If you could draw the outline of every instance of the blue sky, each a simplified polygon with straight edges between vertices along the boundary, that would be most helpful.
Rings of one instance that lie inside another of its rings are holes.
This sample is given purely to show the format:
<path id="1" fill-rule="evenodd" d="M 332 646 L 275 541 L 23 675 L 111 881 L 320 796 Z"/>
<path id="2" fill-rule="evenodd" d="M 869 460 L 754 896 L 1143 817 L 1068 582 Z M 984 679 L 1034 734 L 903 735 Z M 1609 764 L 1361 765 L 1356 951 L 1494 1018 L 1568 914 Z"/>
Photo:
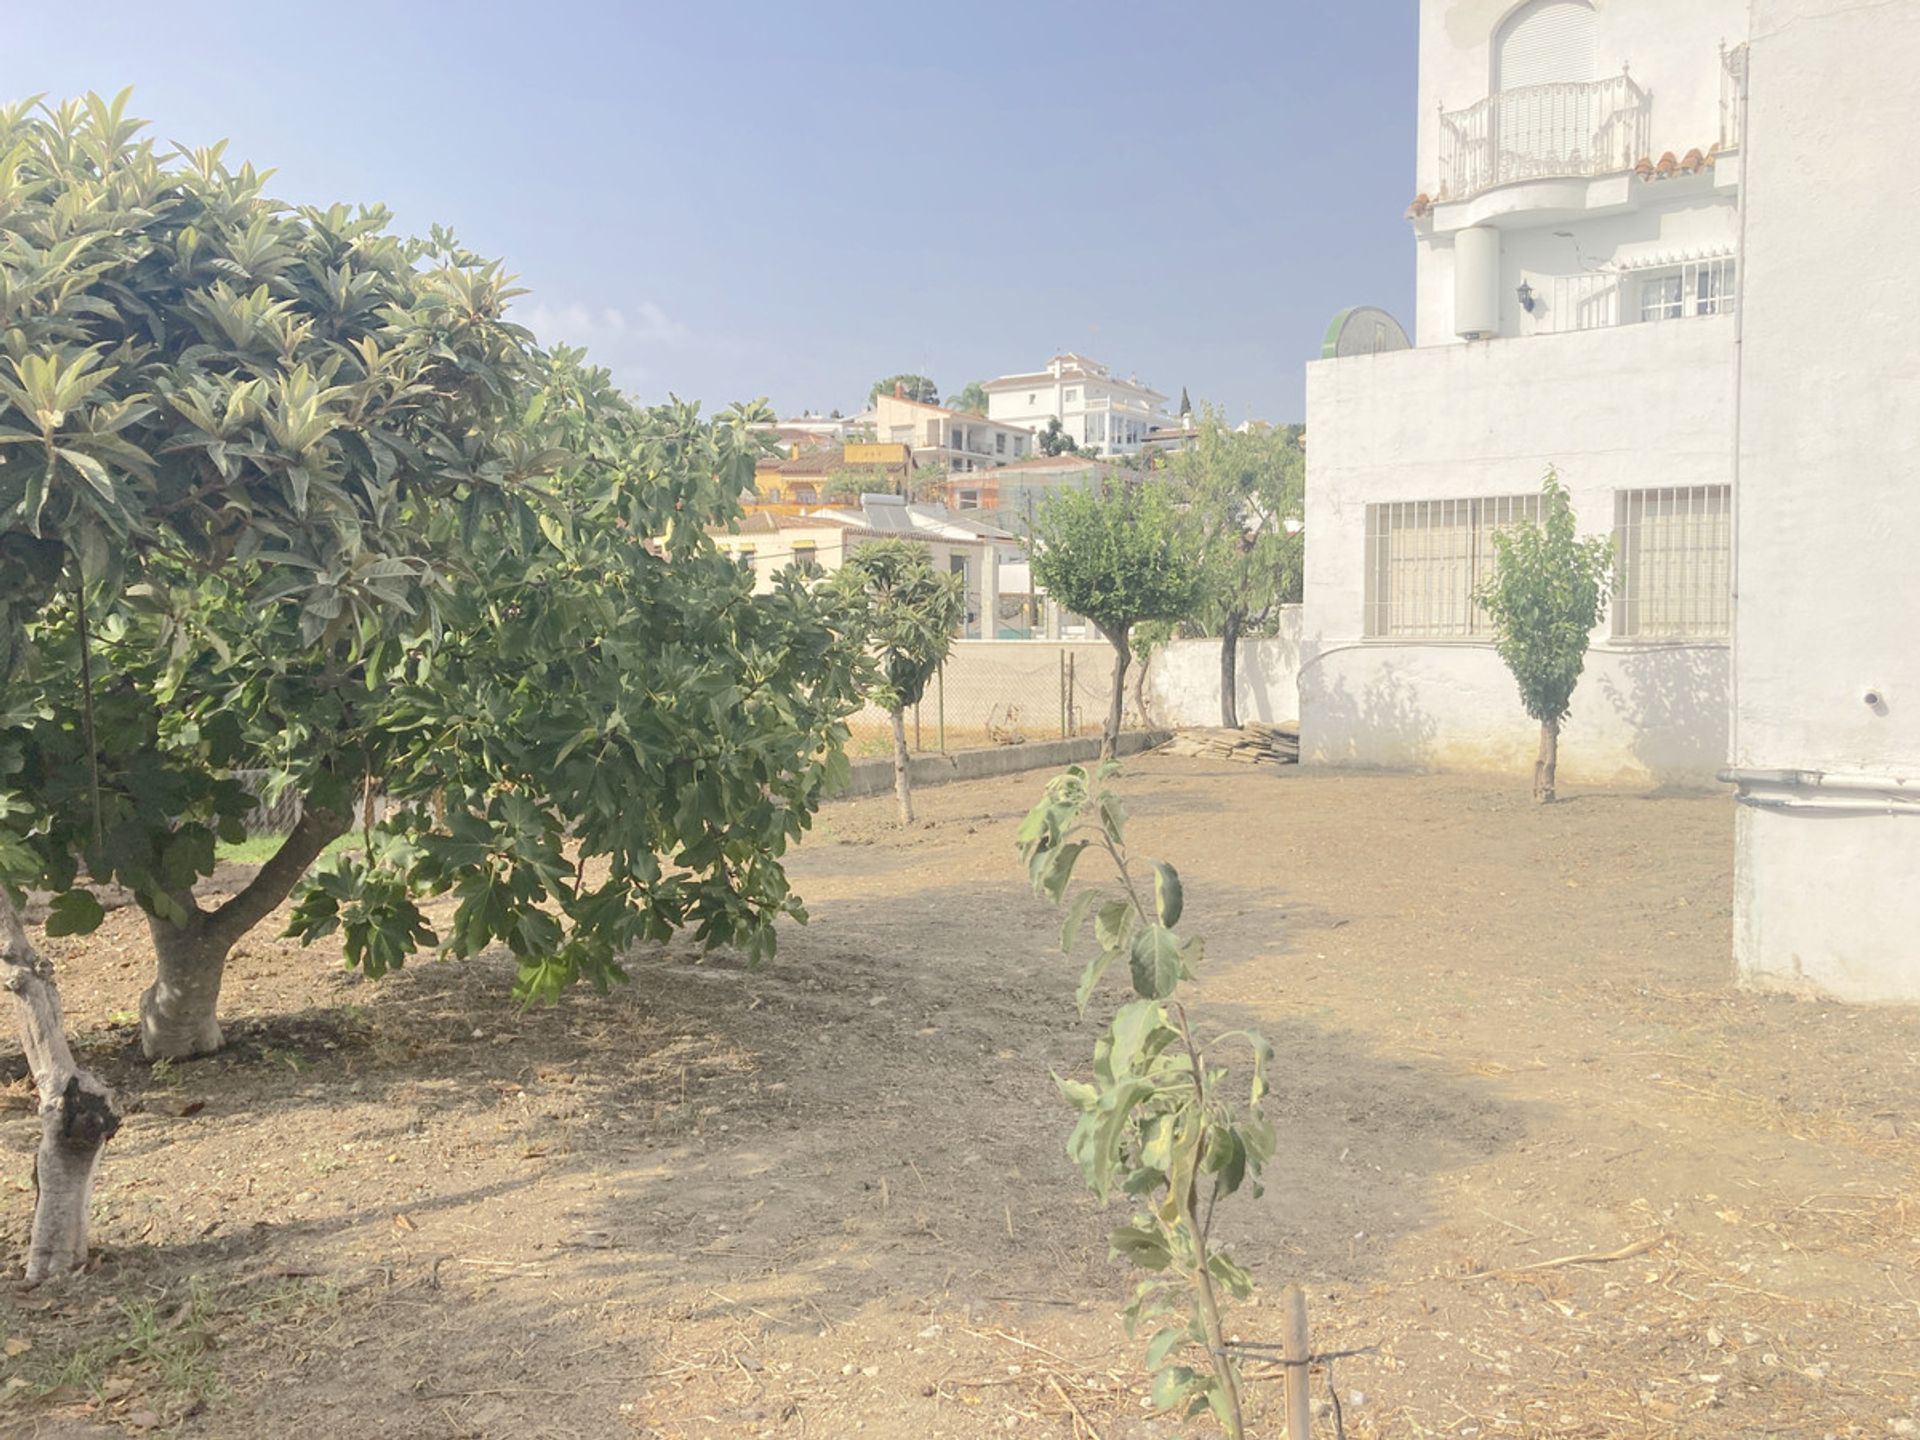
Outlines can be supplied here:
<path id="1" fill-rule="evenodd" d="M 232 140 L 231 155 L 277 169 L 273 190 L 292 201 L 385 201 L 410 232 L 444 222 L 478 251 L 502 256 L 531 290 L 519 315 L 545 337 L 583 343 L 642 399 L 680 394 L 712 403 L 767 394 L 782 411 L 859 407 L 873 378 L 904 369 L 932 374 L 944 392 L 1075 349 L 1239 418 L 1300 419 L 1303 367 L 1337 309 L 1381 303 L 1410 323 L 1413 254 L 1402 212 L 1412 192 L 1416 0 L 1193 0 L 1185 5 L 1029 3 L 546 3 L 106 4 L 16 8 L 0 56 L 0 95 L 135 88 L 134 108 L 165 141 Z"/>

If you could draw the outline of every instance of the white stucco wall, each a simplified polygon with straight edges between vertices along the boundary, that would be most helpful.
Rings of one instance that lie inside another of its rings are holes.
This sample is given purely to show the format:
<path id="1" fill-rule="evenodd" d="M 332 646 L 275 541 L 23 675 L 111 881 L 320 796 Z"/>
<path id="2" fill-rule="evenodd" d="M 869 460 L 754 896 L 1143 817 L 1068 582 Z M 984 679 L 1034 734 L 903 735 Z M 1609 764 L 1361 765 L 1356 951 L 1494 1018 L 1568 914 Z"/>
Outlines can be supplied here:
<path id="1" fill-rule="evenodd" d="M 1236 710 L 1242 722 L 1288 723 L 1298 719 L 1298 677 L 1302 612 L 1299 606 L 1287 606 L 1279 615 L 1274 635 L 1241 639 L 1236 652 Z M 1220 642 L 1216 639 L 1175 640 L 1154 653 L 1148 671 L 1149 710 L 1155 725 L 1217 727 L 1220 723 Z"/>
<path id="2" fill-rule="evenodd" d="M 1736 550 L 1734 763 L 1748 773 L 1737 823 L 1735 946 L 1738 971 L 1753 983 L 1813 989 L 1851 999 L 1920 1002 L 1920 670 L 1920 570 L 1913 553 L 1920 522 L 1920 198 L 1906 173 L 1914 137 L 1920 136 L 1920 5 L 1837 0 L 1753 0 Z M 1836 789 L 1777 772 L 1818 772 L 1855 788 Z"/>
<path id="3" fill-rule="evenodd" d="M 1616 489 L 1727 484 L 1731 477 L 1733 322 L 1729 316 L 1703 318 L 1320 361 L 1308 367 L 1307 559 L 1300 679 L 1303 759 L 1309 763 L 1508 769 L 1530 761 L 1538 737 L 1490 643 L 1367 639 L 1364 632 L 1366 506 L 1371 503 L 1536 493 L 1547 465 L 1557 466 L 1585 533 L 1611 531 Z M 1597 631 L 1561 750 L 1561 774 L 1570 783 L 1711 783 L 1726 754 L 1726 647 L 1613 641 L 1604 623 Z"/>

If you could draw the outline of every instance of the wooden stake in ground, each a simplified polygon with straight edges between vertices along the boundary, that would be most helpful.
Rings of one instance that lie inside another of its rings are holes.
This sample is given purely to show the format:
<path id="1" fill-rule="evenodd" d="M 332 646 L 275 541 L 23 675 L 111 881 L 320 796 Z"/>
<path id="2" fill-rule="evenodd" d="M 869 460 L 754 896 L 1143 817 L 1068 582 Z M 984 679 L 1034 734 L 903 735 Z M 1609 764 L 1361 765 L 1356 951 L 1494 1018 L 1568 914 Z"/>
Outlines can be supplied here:
<path id="1" fill-rule="evenodd" d="M 1282 1296 L 1284 1381 L 1287 1424 L 1286 1440 L 1310 1440 L 1310 1413 L 1309 1388 L 1311 1355 L 1305 1295 L 1301 1287 L 1296 1284 L 1287 1286 Z"/>
<path id="2" fill-rule="evenodd" d="M 62 1007 L 51 964 L 33 946 L 8 894 L 0 890 L 0 983 L 14 995 L 22 1046 L 39 1093 L 42 1133 L 34 1168 L 36 1198 L 25 1275 L 30 1285 L 79 1267 L 86 1259 L 91 1194 L 101 1151 L 120 1125 L 120 1116 L 109 1088 L 75 1062 L 66 1039 Z"/>

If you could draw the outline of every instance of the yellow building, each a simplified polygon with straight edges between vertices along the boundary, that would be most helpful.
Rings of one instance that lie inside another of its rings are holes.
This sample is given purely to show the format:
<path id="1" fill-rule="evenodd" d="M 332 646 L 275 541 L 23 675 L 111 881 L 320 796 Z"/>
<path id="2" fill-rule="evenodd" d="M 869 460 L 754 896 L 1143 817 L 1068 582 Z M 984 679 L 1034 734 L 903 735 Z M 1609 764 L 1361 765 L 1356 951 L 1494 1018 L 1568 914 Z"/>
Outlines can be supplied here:
<path id="1" fill-rule="evenodd" d="M 911 471 L 911 453 L 905 444 L 852 443 L 841 445 L 794 445 L 783 454 L 763 458 L 756 467 L 754 494 L 745 500 L 748 513 L 795 516 L 833 501 L 857 499 L 857 494 L 828 494 L 831 480 L 848 472 L 860 477 L 863 488 L 878 493 L 902 493 Z"/>

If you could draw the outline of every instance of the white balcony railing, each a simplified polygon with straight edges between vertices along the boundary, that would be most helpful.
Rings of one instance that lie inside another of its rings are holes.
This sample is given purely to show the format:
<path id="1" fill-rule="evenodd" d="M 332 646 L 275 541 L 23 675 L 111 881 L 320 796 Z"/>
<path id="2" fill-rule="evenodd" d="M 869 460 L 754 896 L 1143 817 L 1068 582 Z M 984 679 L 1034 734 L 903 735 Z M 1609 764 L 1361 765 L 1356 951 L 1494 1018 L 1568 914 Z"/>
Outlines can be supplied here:
<path id="1" fill-rule="evenodd" d="M 1440 114 L 1440 179 L 1442 200 L 1463 200 L 1498 185 L 1524 180 L 1596 176 L 1628 170 L 1648 151 L 1651 99 L 1625 72 L 1618 76 L 1591 82 L 1568 82 L 1525 87 L 1499 92 L 1464 110 Z"/>

